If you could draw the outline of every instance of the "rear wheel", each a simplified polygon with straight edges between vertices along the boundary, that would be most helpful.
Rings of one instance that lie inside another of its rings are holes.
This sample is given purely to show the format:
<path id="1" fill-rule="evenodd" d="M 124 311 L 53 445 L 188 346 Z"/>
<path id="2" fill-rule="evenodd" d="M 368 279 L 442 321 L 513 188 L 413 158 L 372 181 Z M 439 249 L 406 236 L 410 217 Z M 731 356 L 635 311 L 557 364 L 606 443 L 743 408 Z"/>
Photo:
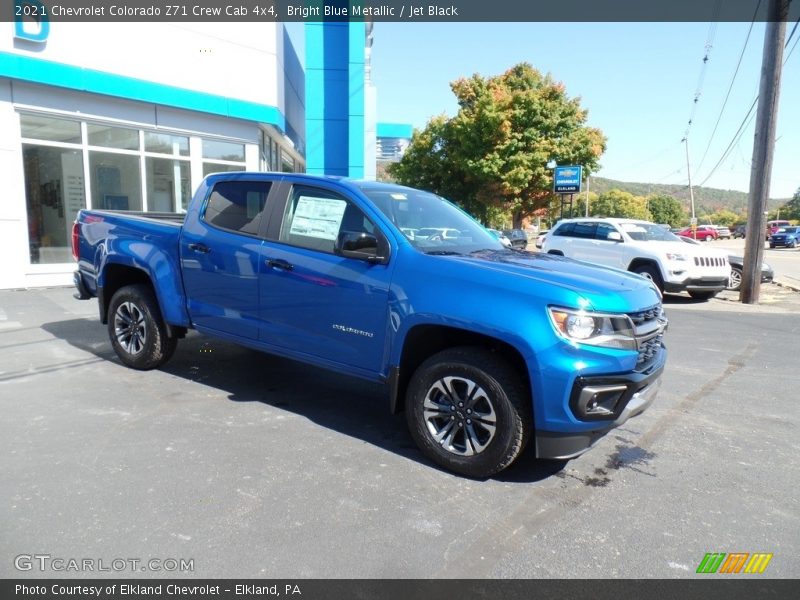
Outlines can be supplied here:
<path id="1" fill-rule="evenodd" d="M 142 370 L 153 369 L 165 363 L 173 355 L 178 339 L 168 336 L 157 301 L 150 287 L 143 285 L 130 285 L 119 289 L 114 295 L 109 306 L 108 332 L 113 347 L 120 360 L 129 367 Z"/>
<path id="2" fill-rule="evenodd" d="M 523 450 L 533 430 L 531 401 L 520 376 L 505 360 L 490 351 L 475 347 L 457 347 L 437 353 L 425 361 L 413 375 L 406 396 L 406 414 L 410 432 L 421 451 L 434 462 L 451 471 L 471 477 L 482 478 L 496 474 L 512 463 Z"/>

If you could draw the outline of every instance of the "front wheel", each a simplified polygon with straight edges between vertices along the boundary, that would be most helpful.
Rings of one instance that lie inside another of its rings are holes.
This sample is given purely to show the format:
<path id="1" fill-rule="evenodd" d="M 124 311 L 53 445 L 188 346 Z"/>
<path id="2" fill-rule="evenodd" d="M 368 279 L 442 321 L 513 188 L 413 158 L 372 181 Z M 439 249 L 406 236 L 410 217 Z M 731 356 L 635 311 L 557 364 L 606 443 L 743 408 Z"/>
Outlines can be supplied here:
<path id="1" fill-rule="evenodd" d="M 661 275 L 657 268 L 654 265 L 644 264 L 643 265 L 639 265 L 631 269 L 631 272 L 638 274 L 652 281 L 663 294 L 664 285 Z"/>
<path id="2" fill-rule="evenodd" d="M 484 478 L 496 474 L 512 463 L 524 449 L 533 429 L 531 403 L 520 375 L 504 360 L 492 352 L 478 347 L 457 347 L 440 352 L 427 359 L 413 374 L 406 396 L 406 414 L 410 432 L 421 451 L 434 462 L 451 471 L 471 477 Z"/>
<path id="3" fill-rule="evenodd" d="M 740 289 L 742 281 L 742 270 L 736 267 L 732 267 L 728 285 L 727 290 L 737 291 Z"/>
<path id="4" fill-rule="evenodd" d="M 119 289 L 114 295 L 109 306 L 108 332 L 113 347 L 120 360 L 129 367 L 142 370 L 153 369 L 165 363 L 173 354 L 177 344 L 177 338 L 168 336 L 158 303 L 151 289 L 144 285 L 130 285 Z"/>

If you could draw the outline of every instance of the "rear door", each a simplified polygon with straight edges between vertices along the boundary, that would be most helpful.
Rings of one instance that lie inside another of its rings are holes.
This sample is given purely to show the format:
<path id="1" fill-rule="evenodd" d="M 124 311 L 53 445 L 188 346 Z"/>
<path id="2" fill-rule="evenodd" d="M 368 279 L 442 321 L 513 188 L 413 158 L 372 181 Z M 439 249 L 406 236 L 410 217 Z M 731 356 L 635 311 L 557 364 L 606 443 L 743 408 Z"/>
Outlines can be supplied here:
<path id="1" fill-rule="evenodd" d="M 388 241 L 386 236 L 354 201 L 344 193 L 317 186 L 298 183 L 288 187 L 283 210 L 274 216 L 261 251 L 260 281 L 261 315 L 261 341 L 333 363 L 342 364 L 379 374 L 385 363 L 389 292 L 393 263 L 375 264 L 334 254 L 334 242 L 341 231 L 369 233 Z"/>
<path id="2" fill-rule="evenodd" d="M 226 175 L 225 179 L 217 181 L 210 179 L 204 201 L 189 212 L 183 229 L 180 246 L 181 265 L 189 315 L 193 324 L 198 328 L 246 339 L 257 339 L 259 332 L 259 276 L 261 248 L 267 223 L 266 216 L 270 193 L 277 184 L 267 179 Z"/>

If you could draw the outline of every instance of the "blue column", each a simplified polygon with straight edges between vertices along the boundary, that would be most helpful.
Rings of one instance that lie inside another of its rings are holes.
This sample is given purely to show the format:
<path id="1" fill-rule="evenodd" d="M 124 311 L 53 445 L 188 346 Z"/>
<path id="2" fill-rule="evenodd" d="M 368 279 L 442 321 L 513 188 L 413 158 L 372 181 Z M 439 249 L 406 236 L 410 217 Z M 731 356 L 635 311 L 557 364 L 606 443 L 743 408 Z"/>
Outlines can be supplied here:
<path id="1" fill-rule="evenodd" d="M 364 176 L 364 62 L 365 26 L 363 22 L 310 22 L 305 25 L 306 47 L 306 169 L 308 173 L 347 176 L 357 178 Z"/>

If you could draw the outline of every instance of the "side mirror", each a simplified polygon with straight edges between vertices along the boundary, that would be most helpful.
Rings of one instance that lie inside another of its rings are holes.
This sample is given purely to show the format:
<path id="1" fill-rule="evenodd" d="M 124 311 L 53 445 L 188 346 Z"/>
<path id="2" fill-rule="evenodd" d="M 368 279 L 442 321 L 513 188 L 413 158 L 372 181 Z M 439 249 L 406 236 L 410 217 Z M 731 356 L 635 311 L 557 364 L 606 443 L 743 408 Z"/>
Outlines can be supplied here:
<path id="1" fill-rule="evenodd" d="M 388 261 L 388 245 L 382 239 L 380 242 L 376 236 L 368 233 L 348 231 L 341 231 L 338 236 L 334 248 L 335 254 L 345 257 L 361 260 L 376 264 L 386 264 Z"/>
<path id="2" fill-rule="evenodd" d="M 620 233 L 615 231 L 611 231 L 613 232 L 608 233 L 606 239 L 611 240 L 609 241 L 622 242 L 623 241 L 622 237 Z"/>

